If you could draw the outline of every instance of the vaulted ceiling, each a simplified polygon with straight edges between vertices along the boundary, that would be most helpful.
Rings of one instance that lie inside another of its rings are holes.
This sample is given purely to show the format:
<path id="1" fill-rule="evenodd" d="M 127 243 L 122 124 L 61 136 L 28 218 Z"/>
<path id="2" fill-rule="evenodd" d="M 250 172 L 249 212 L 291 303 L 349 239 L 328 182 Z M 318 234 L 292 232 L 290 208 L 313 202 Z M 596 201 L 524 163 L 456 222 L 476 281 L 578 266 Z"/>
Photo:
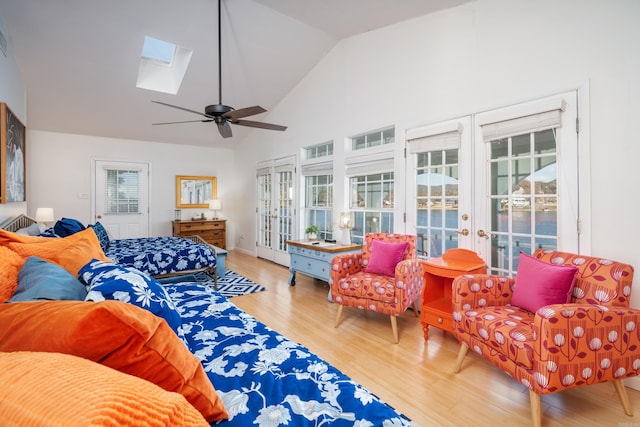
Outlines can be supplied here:
<path id="1" fill-rule="evenodd" d="M 0 0 L 0 14 L 8 34 L 10 54 L 15 57 L 27 90 L 29 129 L 128 139 L 209 146 L 231 147 L 235 139 L 241 138 L 253 129 L 232 125 L 234 138 L 221 139 L 213 123 L 193 123 L 158 126 L 151 125 L 157 122 L 200 119 L 197 115 L 151 103 L 156 100 L 200 111 L 207 105 L 218 103 L 217 0 L 111 0 Z M 257 104 L 269 110 L 275 107 L 341 39 L 468 2 L 473 0 L 222 0 L 222 102 L 237 109 Z M 193 50 L 191 62 L 178 93 L 172 96 L 135 87 L 144 36 L 151 36 Z M 267 112 L 247 119 L 270 122 Z"/>

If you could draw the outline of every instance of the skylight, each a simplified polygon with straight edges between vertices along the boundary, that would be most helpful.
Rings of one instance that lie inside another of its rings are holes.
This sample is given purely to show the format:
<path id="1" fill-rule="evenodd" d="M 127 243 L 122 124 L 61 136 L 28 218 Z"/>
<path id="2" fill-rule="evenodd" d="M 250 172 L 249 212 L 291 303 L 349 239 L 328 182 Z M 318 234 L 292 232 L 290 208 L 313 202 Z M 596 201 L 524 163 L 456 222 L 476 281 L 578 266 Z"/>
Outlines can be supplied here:
<path id="1" fill-rule="evenodd" d="M 140 62 L 136 87 L 166 93 L 175 94 L 177 93 L 187 69 L 193 52 L 190 50 L 172 43 L 153 38 L 145 35 Z"/>
<path id="2" fill-rule="evenodd" d="M 147 36 L 145 36 L 142 54 L 143 58 L 155 60 L 171 65 L 173 61 L 176 49 L 176 45 L 173 43 L 167 42 Z"/>

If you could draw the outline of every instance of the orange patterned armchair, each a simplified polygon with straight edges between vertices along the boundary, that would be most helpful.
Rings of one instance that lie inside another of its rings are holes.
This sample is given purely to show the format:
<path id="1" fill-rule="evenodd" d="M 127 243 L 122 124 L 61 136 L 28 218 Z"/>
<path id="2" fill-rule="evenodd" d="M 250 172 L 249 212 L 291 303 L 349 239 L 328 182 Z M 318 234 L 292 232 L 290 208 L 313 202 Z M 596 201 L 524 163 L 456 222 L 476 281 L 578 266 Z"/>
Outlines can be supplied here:
<path id="1" fill-rule="evenodd" d="M 634 269 L 629 265 L 605 259 L 561 252 L 537 250 L 532 257 L 554 265 L 572 265 L 577 267 L 575 284 L 568 303 L 542 306 L 534 313 L 510 304 L 513 295 L 515 279 L 502 276 L 488 275 L 465 275 L 454 279 L 452 294 L 454 333 L 461 343 L 454 372 L 458 373 L 469 347 L 477 353 L 529 388 L 533 426 L 541 426 L 541 395 L 612 380 L 627 416 L 633 414 L 622 380 L 640 374 L 640 310 L 628 309 Z"/>
<path id="2" fill-rule="evenodd" d="M 403 314 L 408 307 L 413 306 L 414 314 L 418 316 L 417 301 L 422 291 L 423 277 L 420 261 L 416 257 L 416 236 L 382 233 L 369 233 L 365 237 L 362 253 L 354 253 L 338 255 L 333 258 L 331 264 L 331 295 L 334 302 L 339 304 L 334 327 L 338 327 L 344 306 L 359 308 L 389 315 L 391 320 L 394 342 L 398 343 L 397 316 Z M 394 255 L 388 252 L 380 252 L 382 247 L 397 246 L 404 243 L 406 245 L 397 254 L 397 259 L 393 260 Z M 388 263 L 387 274 L 382 273 L 373 265 L 379 261 Z"/>

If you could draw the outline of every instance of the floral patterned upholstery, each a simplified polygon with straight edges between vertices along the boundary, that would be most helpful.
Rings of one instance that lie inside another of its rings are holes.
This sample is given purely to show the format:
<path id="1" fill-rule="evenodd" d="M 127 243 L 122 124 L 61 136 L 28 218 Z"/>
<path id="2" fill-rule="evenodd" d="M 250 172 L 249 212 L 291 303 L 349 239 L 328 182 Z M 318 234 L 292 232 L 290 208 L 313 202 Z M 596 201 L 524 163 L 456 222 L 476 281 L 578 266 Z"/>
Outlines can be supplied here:
<path id="1" fill-rule="evenodd" d="M 634 271 L 632 266 L 611 260 L 556 251 L 536 250 L 532 256 L 549 263 L 575 265 L 579 270 L 570 303 L 550 305 L 541 308 L 535 313 L 510 305 L 515 279 L 496 275 L 465 275 L 454 279 L 452 293 L 454 333 L 462 344 L 455 371 L 458 372 L 469 347 L 486 359 L 529 388 L 532 406 L 533 424 L 539 426 L 541 422 L 540 395 L 607 381 L 613 381 L 626 413 L 631 416 L 632 412 L 621 380 L 640 374 L 640 310 L 628 308 Z"/>
<path id="2" fill-rule="evenodd" d="M 368 310 L 385 314 L 391 317 L 392 328 L 395 342 L 398 343 L 396 316 L 405 312 L 408 307 L 414 306 L 414 314 L 418 315 L 416 300 L 421 294 L 423 279 L 422 268 L 420 262 L 416 257 L 416 236 L 384 233 L 369 233 L 365 237 L 362 253 L 353 253 L 338 255 L 333 258 L 331 264 L 331 292 L 332 300 L 339 305 L 335 326 L 338 326 L 344 305 L 345 306 Z M 371 255 L 371 247 L 373 240 L 379 240 L 387 242 L 409 242 L 402 261 L 395 267 L 395 277 L 364 272 Z"/>

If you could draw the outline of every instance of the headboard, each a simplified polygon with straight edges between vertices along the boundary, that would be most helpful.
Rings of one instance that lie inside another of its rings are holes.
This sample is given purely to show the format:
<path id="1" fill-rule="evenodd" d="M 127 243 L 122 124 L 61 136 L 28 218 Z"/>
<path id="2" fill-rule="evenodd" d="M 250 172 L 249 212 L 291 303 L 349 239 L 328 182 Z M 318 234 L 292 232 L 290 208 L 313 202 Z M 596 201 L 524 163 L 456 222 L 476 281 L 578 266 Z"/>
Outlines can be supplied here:
<path id="1" fill-rule="evenodd" d="M 0 225 L 1 229 L 13 232 L 17 232 L 19 229 L 27 227 L 37 222 L 35 220 L 23 214 L 21 214 L 15 218 L 11 219 Z"/>

